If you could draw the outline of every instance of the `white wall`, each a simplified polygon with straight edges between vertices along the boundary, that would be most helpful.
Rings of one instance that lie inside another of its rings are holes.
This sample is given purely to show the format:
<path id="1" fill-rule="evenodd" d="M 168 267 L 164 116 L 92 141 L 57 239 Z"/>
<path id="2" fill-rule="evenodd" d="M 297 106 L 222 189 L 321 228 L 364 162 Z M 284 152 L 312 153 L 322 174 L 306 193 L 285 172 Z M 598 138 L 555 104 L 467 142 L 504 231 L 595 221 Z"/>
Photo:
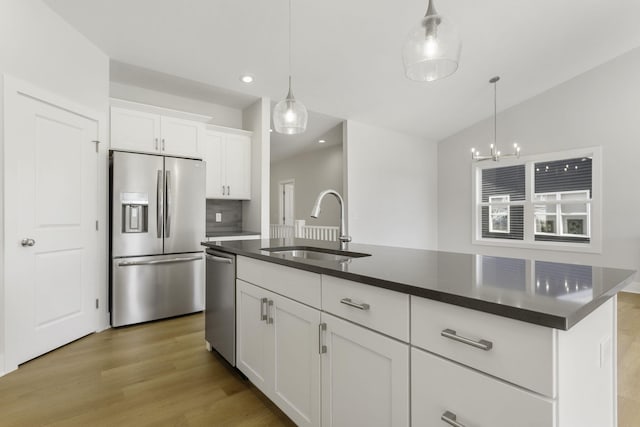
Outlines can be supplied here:
<path id="1" fill-rule="evenodd" d="M 243 129 L 253 131 L 251 161 L 251 200 L 243 202 L 243 229 L 249 231 L 257 231 L 266 237 L 269 233 L 269 189 L 270 167 L 270 99 L 262 98 L 242 111 L 243 119 Z"/>
<path id="2" fill-rule="evenodd" d="M 437 145 L 431 141 L 397 132 L 349 120 L 345 124 L 345 144 L 346 184 L 349 234 L 353 237 L 353 242 L 429 249 L 436 249 L 438 232 L 437 225 Z"/>
<path id="3" fill-rule="evenodd" d="M 104 115 L 105 121 L 108 106 L 109 80 L 109 66 L 108 57 L 39 0 L 0 0 L 0 73 L 5 73 L 91 109 Z M 103 253 L 98 281 L 102 294 L 103 307 L 106 307 L 106 254 Z M 5 319 L 0 312 L 0 376 L 3 369 Z M 0 264 L 0 307 L 4 307 L 4 271 Z M 4 156 L 0 153 L 0 176 L 4 178 Z M 13 224 L 5 224 L 2 215 L 4 207 L 0 206 L 1 230 Z M 102 249 L 106 250 L 106 231 L 102 237 L 104 244 Z M 3 153 L 4 141 L 0 137 L 0 152 Z M 106 156 L 103 152 L 102 167 L 106 167 Z M 0 231 L 0 243 L 5 241 Z M 4 256 L 5 250 L 4 246 L 0 251 Z M 0 195 L 0 205 L 4 198 Z M 106 139 L 109 135 L 100 135 Z M 0 181 L 0 192 L 3 188 Z"/>
<path id="4" fill-rule="evenodd" d="M 602 146 L 603 194 L 603 239 L 602 254 L 586 254 L 490 247 L 472 244 L 471 217 L 471 171 L 470 148 L 475 147 L 487 152 L 489 139 L 492 134 L 491 119 L 476 124 L 440 142 L 438 150 L 439 176 L 439 230 L 447 230 L 439 234 L 439 250 L 469 252 L 572 262 L 636 269 L 640 269 L 640 198 L 638 187 L 640 181 L 640 49 L 636 49 L 499 114 L 498 119 L 499 142 L 505 147 L 507 142 L 517 140 L 522 146 L 523 155 L 546 153 L 583 147 Z"/>
<path id="5" fill-rule="evenodd" d="M 174 95 L 163 92 L 113 81 L 110 84 L 110 96 L 115 98 L 168 108 L 176 110 L 211 116 L 213 118 L 207 123 L 223 126 L 242 129 L 243 127 L 242 110 L 204 101 Z"/>
<path id="6" fill-rule="evenodd" d="M 330 196 L 323 200 L 321 215 L 316 219 L 310 217 L 311 210 L 319 193 L 327 189 L 334 189 L 342 194 L 343 188 L 343 149 L 342 144 L 336 144 L 296 155 L 271 164 L 270 204 L 271 219 L 272 223 L 280 223 L 279 212 L 280 196 L 279 183 L 284 180 L 295 179 L 294 199 L 294 219 L 303 219 L 310 225 L 339 226 L 339 205 L 336 199 Z"/>

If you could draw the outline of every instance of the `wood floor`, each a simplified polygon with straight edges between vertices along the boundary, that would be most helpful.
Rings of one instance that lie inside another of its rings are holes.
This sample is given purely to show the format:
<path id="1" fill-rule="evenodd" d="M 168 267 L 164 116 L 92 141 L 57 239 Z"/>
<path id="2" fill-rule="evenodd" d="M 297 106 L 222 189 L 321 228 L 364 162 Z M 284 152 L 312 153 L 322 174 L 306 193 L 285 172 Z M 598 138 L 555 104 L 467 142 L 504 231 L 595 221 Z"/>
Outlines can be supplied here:
<path id="1" fill-rule="evenodd" d="M 640 294 L 620 293 L 618 297 L 618 391 L 619 427 L 640 427 Z"/>
<path id="2" fill-rule="evenodd" d="M 125 328 L 115 329 L 91 335 L 21 366 L 18 370 L 0 378 L 0 426 L 137 426 L 292 426 L 291 421 L 258 391 L 221 361 L 218 355 L 204 350 L 203 315 L 197 314 L 174 319 Z M 619 427 L 640 427 L 640 294 L 622 293 L 618 299 Z"/>
<path id="3" fill-rule="evenodd" d="M 18 370 L 0 378 L 0 426 L 103 426 L 107 427 L 136 426 L 293 426 L 289 419 L 248 382 L 241 379 L 237 373 L 223 364 L 218 355 L 205 351 L 203 330 L 204 320 L 202 313 L 148 324 L 111 330 L 91 335 L 22 365 Z"/>

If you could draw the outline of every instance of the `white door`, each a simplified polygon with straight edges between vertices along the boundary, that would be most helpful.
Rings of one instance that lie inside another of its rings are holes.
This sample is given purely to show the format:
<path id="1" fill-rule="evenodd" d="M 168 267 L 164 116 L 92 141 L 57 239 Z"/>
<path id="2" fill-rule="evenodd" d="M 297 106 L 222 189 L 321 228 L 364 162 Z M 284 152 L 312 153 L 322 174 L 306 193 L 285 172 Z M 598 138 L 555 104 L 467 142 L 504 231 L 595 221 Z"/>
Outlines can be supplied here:
<path id="1" fill-rule="evenodd" d="M 151 152 L 149 153 L 159 152 L 161 147 L 160 140 L 160 115 L 114 107 L 111 107 L 111 123 L 110 148 L 130 151 Z"/>
<path id="2" fill-rule="evenodd" d="M 203 159 L 206 163 L 206 198 L 222 198 L 226 191 L 225 184 L 223 176 L 224 172 L 223 168 L 224 150 L 224 140 L 222 135 L 218 133 L 207 131 L 205 135 L 202 148 L 202 155 Z"/>
<path id="3" fill-rule="evenodd" d="M 271 399 L 299 426 L 320 426 L 320 358 L 318 337 L 320 320 L 320 311 L 278 295 L 271 294 L 269 298 L 275 303 L 269 307 L 269 318 L 273 319 L 271 325 L 274 342 L 273 365 L 273 389 Z"/>
<path id="4" fill-rule="evenodd" d="M 295 184 L 292 180 L 291 182 L 284 182 L 280 184 L 281 218 L 281 222 L 283 225 L 294 226 L 294 212 Z"/>
<path id="5" fill-rule="evenodd" d="M 268 336 L 266 311 L 269 292 L 240 280 L 236 280 L 236 366 L 244 373 L 255 386 L 267 395 L 269 391 L 269 378 L 272 368 L 268 360 L 272 359 L 269 355 L 272 350 L 272 339 Z"/>
<path id="6" fill-rule="evenodd" d="M 10 368 L 94 331 L 97 325 L 96 299 L 98 278 L 97 248 L 98 158 L 95 142 L 98 132 L 97 122 L 7 88 L 5 98 L 5 236 L 7 356 L 6 364 Z"/>
<path id="7" fill-rule="evenodd" d="M 228 196 L 233 199 L 250 199 L 251 193 L 251 137 L 244 135 L 239 135 L 229 134 L 226 138 L 225 150 L 226 166 L 226 180 Z"/>
<path id="8" fill-rule="evenodd" d="M 323 342 L 327 350 L 322 356 L 322 425 L 328 427 L 366 426 L 371 427 L 401 427 L 409 425 L 409 346 L 359 326 L 350 323 L 322 312 L 322 321 L 328 326 L 323 335 Z"/>
<path id="9" fill-rule="evenodd" d="M 161 116 L 161 149 L 163 154 L 188 157 L 193 158 L 201 158 L 199 143 L 204 125 L 198 122 L 170 117 Z"/>

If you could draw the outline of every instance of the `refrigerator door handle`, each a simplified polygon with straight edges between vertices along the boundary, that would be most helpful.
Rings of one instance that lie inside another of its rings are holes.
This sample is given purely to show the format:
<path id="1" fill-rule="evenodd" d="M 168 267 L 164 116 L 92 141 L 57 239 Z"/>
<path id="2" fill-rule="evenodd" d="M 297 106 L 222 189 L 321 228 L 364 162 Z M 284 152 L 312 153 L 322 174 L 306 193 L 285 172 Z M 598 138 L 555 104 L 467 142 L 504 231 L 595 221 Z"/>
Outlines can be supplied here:
<path id="1" fill-rule="evenodd" d="M 172 201 L 171 182 L 170 180 L 171 176 L 170 171 L 166 171 L 166 176 L 165 180 L 166 188 L 166 215 L 165 234 L 165 238 L 169 238 L 171 229 L 171 219 Z"/>
<path id="2" fill-rule="evenodd" d="M 163 213 L 164 202 L 163 197 L 162 172 L 162 170 L 158 170 L 157 173 L 156 193 L 157 199 L 157 207 L 156 205 L 157 213 L 157 219 L 156 217 L 157 225 L 157 237 L 162 238 Z"/>
<path id="3" fill-rule="evenodd" d="M 126 261 L 118 263 L 118 267 L 136 266 L 151 265 L 166 264 L 186 262 L 202 260 L 202 256 L 195 256 L 191 257 L 180 257 L 168 259 L 161 260 L 139 261 Z"/>

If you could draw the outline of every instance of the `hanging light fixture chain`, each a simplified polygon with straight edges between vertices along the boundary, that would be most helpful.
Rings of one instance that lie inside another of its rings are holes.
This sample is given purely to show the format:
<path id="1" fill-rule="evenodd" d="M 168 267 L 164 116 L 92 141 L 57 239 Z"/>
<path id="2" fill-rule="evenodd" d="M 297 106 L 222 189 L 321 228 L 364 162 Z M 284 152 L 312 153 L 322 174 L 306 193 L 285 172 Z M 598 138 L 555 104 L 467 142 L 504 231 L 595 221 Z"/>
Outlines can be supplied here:
<path id="1" fill-rule="evenodd" d="M 292 44 L 291 40 L 292 28 L 291 12 L 292 6 L 291 0 L 289 0 L 289 9 L 288 18 L 289 22 L 288 29 L 288 41 L 289 53 L 288 51 L 289 57 L 288 56 L 289 63 L 289 87 L 291 88 L 292 63 Z"/>
<path id="2" fill-rule="evenodd" d="M 494 148 L 495 146 L 497 151 L 497 84 L 497 80 L 496 78 L 493 84 L 494 86 Z"/>

